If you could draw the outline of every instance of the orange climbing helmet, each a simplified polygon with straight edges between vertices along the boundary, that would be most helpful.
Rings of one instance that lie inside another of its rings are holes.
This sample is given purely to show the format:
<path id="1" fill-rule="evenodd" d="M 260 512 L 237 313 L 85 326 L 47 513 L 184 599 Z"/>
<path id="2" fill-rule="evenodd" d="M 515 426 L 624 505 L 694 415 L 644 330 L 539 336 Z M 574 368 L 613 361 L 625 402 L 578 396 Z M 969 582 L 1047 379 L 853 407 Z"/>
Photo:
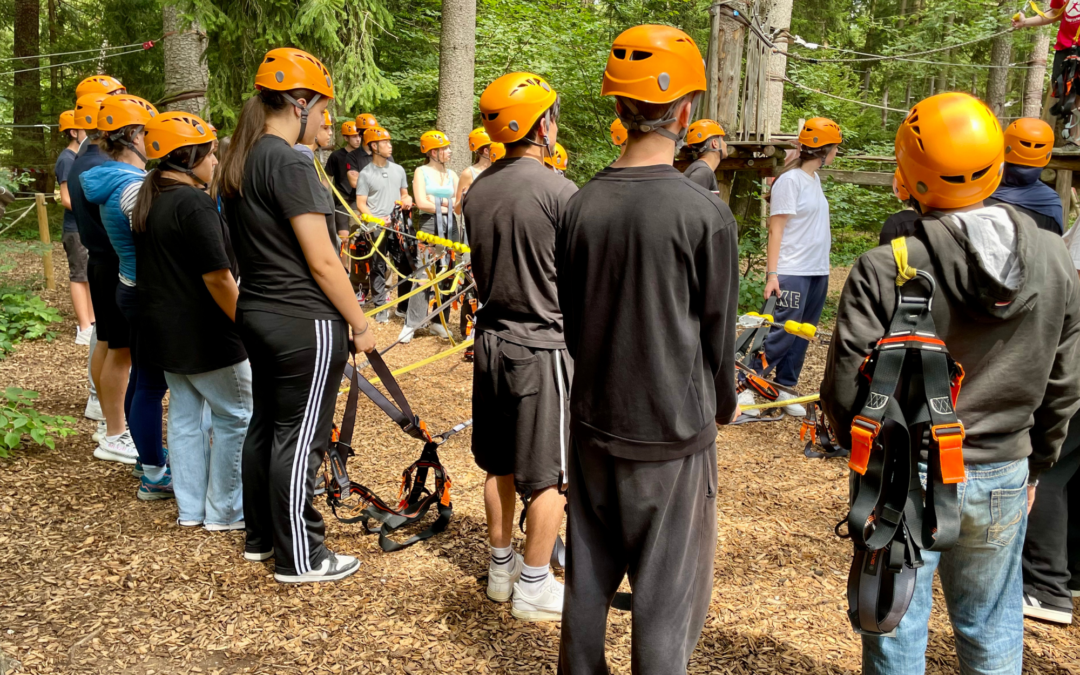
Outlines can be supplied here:
<path id="1" fill-rule="evenodd" d="M 293 48 L 275 48 L 266 54 L 256 73 L 255 88 L 283 92 L 298 89 L 309 89 L 324 97 L 334 98 L 334 89 L 331 75 L 327 68 L 316 58 L 307 52 Z"/>
<path id="2" fill-rule="evenodd" d="M 476 152 L 493 142 L 483 127 L 481 126 L 473 130 L 468 137 L 468 144 L 471 152 Z"/>
<path id="3" fill-rule="evenodd" d="M 544 163 L 549 166 L 559 171 L 566 171 L 568 164 L 568 155 L 563 146 L 558 141 L 555 145 L 553 154 L 544 157 Z"/>
<path id="4" fill-rule="evenodd" d="M 667 26 L 645 24 L 628 29 L 616 38 L 608 58 L 603 78 L 601 94 L 605 96 L 617 96 L 650 103 L 671 103 L 690 93 L 705 91 L 707 84 L 704 61 L 698 48 L 690 36 L 678 29 Z"/>
<path id="5" fill-rule="evenodd" d="M 558 115 L 558 95 L 544 78 L 528 72 L 516 72 L 501 76 L 491 83 L 482 93 L 479 104 L 483 125 L 492 142 L 509 143 L 518 141 L 531 131 L 541 116 L 550 111 L 555 120 Z"/>
<path id="6" fill-rule="evenodd" d="M 902 177 L 898 168 L 894 173 L 893 181 L 892 185 L 894 194 L 900 201 L 907 202 L 910 198 L 910 194 L 906 187 L 904 186 Z"/>
<path id="7" fill-rule="evenodd" d="M 1004 131 L 1004 158 L 1007 163 L 1032 167 L 1046 167 L 1050 160 L 1054 142 L 1053 129 L 1045 121 L 1035 118 L 1021 118 L 1012 122 Z"/>
<path id="8" fill-rule="evenodd" d="M 76 87 L 76 97 L 77 99 L 88 94 L 105 94 L 126 93 L 124 85 L 117 79 L 107 75 L 93 75 L 82 80 Z"/>
<path id="9" fill-rule="evenodd" d="M 726 135 L 721 126 L 715 121 L 708 119 L 702 119 L 692 123 L 689 128 L 686 137 L 686 142 L 691 145 L 698 145 L 706 142 L 713 137 L 718 136 L 722 137 Z"/>
<path id="10" fill-rule="evenodd" d="M 843 139 L 841 130 L 838 124 L 828 118 L 816 117 L 806 121 L 797 138 L 801 146 L 809 148 L 818 148 L 828 145 L 840 144 Z"/>
<path id="11" fill-rule="evenodd" d="M 610 126 L 611 140 L 614 145 L 621 146 L 626 142 L 628 134 L 626 128 L 621 119 L 616 118 Z"/>
<path id="12" fill-rule="evenodd" d="M 391 136 L 388 131 L 384 128 L 376 126 L 365 130 L 363 136 L 363 144 L 365 147 L 372 143 L 385 140 L 391 140 Z"/>
<path id="13" fill-rule="evenodd" d="M 379 125 L 376 119 L 373 115 L 366 113 L 359 115 L 355 118 L 355 125 L 357 130 L 362 133 L 364 131 L 371 128 L 378 127 Z"/>
<path id="14" fill-rule="evenodd" d="M 505 144 L 497 142 L 492 142 L 490 150 L 490 161 L 495 162 L 506 156 L 506 149 Z"/>
<path id="15" fill-rule="evenodd" d="M 358 135 L 358 131 L 355 122 L 351 120 L 342 123 L 341 128 L 341 134 L 344 136 L 353 136 Z"/>
<path id="16" fill-rule="evenodd" d="M 928 97 L 914 106 L 898 130 L 895 142 L 895 151 L 901 182 L 924 209 L 949 209 L 965 207 L 981 201 L 992 194 L 1000 183 L 1004 162 L 1004 136 L 997 118 L 985 103 L 966 93 L 951 92 Z"/>
<path id="17" fill-rule="evenodd" d="M 149 102 L 139 97 L 127 94 L 112 96 L 107 96 L 103 99 L 98 113 L 97 128 L 102 131 L 115 131 L 128 126 L 144 126 L 159 114 L 157 109 Z"/>
<path id="18" fill-rule="evenodd" d="M 59 131 L 62 133 L 68 130 L 77 128 L 74 123 L 74 110 L 63 111 L 59 117 Z"/>
<path id="19" fill-rule="evenodd" d="M 145 145 L 147 159 L 158 159 L 166 156 L 181 147 L 202 145 L 216 140 L 217 136 L 212 127 L 200 117 L 183 111 L 170 111 L 157 116 L 145 124 Z"/>
<path id="20" fill-rule="evenodd" d="M 324 109 L 323 114 L 323 126 L 328 126 L 333 127 L 333 119 L 331 115 L 327 109 Z"/>
<path id="21" fill-rule="evenodd" d="M 448 146 L 450 145 L 450 141 L 444 133 L 436 130 L 432 130 L 422 134 L 420 138 L 420 147 L 421 153 L 426 155 L 429 151 Z"/>
<path id="22" fill-rule="evenodd" d="M 97 124 L 98 115 L 102 103 L 109 94 L 99 93 L 86 94 L 78 98 L 74 112 L 73 128 L 89 131 L 98 129 Z"/>

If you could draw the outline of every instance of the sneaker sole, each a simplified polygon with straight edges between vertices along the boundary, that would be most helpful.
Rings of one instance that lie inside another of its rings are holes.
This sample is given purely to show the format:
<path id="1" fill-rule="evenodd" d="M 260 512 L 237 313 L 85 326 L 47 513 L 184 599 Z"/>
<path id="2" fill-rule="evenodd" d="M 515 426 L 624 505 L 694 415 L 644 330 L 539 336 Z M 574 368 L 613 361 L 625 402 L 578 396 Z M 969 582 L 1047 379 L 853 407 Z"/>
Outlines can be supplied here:
<path id="1" fill-rule="evenodd" d="M 262 553 L 245 551 L 243 555 L 244 559 L 251 562 L 263 562 L 273 557 L 274 553 L 273 551 Z"/>
<path id="2" fill-rule="evenodd" d="M 1080 597 L 1080 589 L 1070 589 L 1070 590 L 1072 597 Z"/>
<path id="3" fill-rule="evenodd" d="M 512 585 L 510 590 L 504 594 L 498 593 L 493 593 L 489 588 L 486 592 L 486 597 L 495 602 L 500 603 L 504 603 L 509 601 L 512 597 Z"/>
<path id="4" fill-rule="evenodd" d="M 144 492 L 140 490 L 137 494 L 137 499 L 144 501 L 154 501 L 159 500 L 174 499 L 175 497 L 174 493 L 170 492 L 156 492 L 154 493 Z"/>
<path id="5" fill-rule="evenodd" d="M 562 620 L 561 612 L 555 612 L 540 610 L 521 610 L 512 606 L 511 611 L 512 616 L 517 619 L 528 622 L 558 622 Z"/>
<path id="6" fill-rule="evenodd" d="M 131 472 L 131 474 L 134 478 L 141 479 L 144 475 L 144 471 L 138 470 L 133 468 Z"/>
<path id="7" fill-rule="evenodd" d="M 1064 625 L 1071 625 L 1073 617 L 1071 612 L 1062 611 L 1025 605 L 1023 609 L 1023 613 L 1025 617 L 1032 618 Z"/>
<path id="8" fill-rule="evenodd" d="M 332 582 L 341 580 L 355 573 L 359 568 L 359 564 L 347 569 L 331 575 L 285 575 L 275 574 L 275 580 L 281 583 L 291 584 L 306 583 Z"/>
<path id="9" fill-rule="evenodd" d="M 210 532 L 218 532 L 241 531 L 246 529 L 246 525 L 237 525 L 204 524 L 204 529 Z"/>
<path id="10" fill-rule="evenodd" d="M 113 453 L 99 446 L 93 451 L 93 456 L 98 459 L 105 461 L 109 461 L 134 466 L 137 460 L 138 459 Z"/>
<path id="11" fill-rule="evenodd" d="M 94 432 L 91 436 L 91 440 L 95 443 L 99 443 L 102 439 L 102 437 L 100 433 Z"/>

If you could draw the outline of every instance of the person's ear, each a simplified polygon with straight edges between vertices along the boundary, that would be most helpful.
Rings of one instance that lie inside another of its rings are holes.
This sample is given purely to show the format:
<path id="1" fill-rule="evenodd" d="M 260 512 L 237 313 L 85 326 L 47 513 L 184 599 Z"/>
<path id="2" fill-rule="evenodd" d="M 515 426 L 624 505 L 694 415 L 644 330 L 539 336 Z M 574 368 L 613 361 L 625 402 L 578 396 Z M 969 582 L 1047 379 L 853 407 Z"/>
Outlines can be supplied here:
<path id="1" fill-rule="evenodd" d="M 680 126 L 683 127 L 689 127 L 691 120 L 691 115 L 693 106 L 693 102 L 691 98 L 687 97 L 682 100 L 679 105 L 676 117 Z"/>

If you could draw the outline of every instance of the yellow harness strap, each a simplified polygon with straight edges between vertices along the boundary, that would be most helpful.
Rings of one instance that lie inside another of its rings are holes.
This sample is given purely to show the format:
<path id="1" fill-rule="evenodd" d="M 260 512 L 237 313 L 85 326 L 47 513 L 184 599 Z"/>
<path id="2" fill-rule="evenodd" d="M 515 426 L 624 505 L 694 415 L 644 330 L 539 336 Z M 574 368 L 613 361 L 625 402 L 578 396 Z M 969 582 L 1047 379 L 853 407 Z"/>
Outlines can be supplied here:
<path id="1" fill-rule="evenodd" d="M 897 272 L 896 282 L 897 286 L 902 286 L 917 275 L 917 270 L 908 264 L 908 251 L 906 243 L 906 238 L 900 237 L 895 239 L 891 242 L 894 258 L 897 268 Z"/>

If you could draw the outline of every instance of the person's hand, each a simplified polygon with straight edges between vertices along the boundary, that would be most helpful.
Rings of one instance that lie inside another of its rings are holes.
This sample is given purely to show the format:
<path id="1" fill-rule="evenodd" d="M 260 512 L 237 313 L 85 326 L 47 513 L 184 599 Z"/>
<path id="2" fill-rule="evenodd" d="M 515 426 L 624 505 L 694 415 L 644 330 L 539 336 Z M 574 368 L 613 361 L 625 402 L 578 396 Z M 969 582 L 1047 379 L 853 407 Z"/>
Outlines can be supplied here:
<path id="1" fill-rule="evenodd" d="M 1029 515 L 1035 501 L 1036 489 L 1036 485 L 1027 485 L 1027 512 Z"/>
<path id="2" fill-rule="evenodd" d="M 406 197 L 401 200 L 401 206 L 403 211 L 408 212 L 413 209 L 413 201 L 411 197 Z"/>
<path id="3" fill-rule="evenodd" d="M 764 291 L 764 298 L 767 299 L 773 295 L 780 296 L 780 286 L 778 278 L 776 275 L 769 275 Z"/>
<path id="4" fill-rule="evenodd" d="M 1012 26 L 1015 30 L 1026 26 L 1026 18 L 1022 12 L 1020 12 L 1013 16 L 1012 21 Z"/>
<path id="5" fill-rule="evenodd" d="M 369 353 L 375 349 L 376 343 L 373 331 L 371 329 L 370 323 L 368 323 L 364 331 L 360 333 L 354 329 L 353 334 L 353 339 L 357 352 Z"/>

